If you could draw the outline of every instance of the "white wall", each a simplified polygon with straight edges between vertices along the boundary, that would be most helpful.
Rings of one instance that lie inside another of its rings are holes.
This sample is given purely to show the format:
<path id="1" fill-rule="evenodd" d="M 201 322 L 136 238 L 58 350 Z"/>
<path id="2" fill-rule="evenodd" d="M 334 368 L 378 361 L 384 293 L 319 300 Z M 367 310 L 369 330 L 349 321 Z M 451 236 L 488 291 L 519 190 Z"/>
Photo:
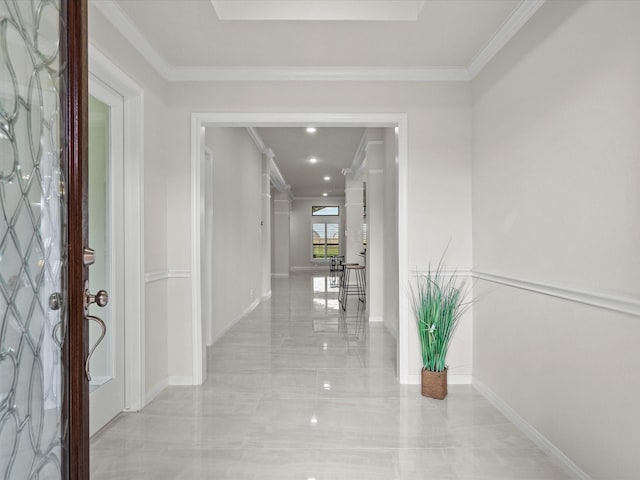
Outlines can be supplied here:
<path id="1" fill-rule="evenodd" d="M 206 145 L 211 149 L 213 157 L 213 260 L 212 305 L 213 315 L 211 329 L 214 341 L 223 335 L 236 321 L 259 301 L 262 291 L 262 232 L 260 224 L 262 217 L 262 155 L 244 128 L 206 128 Z"/>
<path id="2" fill-rule="evenodd" d="M 640 358 L 638 354 L 640 283 L 640 69 L 640 2 L 599 1 L 595 2 L 547 2 L 473 83 L 474 99 L 473 228 L 474 270 L 503 276 L 512 284 L 521 278 L 558 294 L 560 298 L 479 280 L 476 294 L 481 297 L 474 307 L 474 375 L 594 479 L 640 479 L 639 432 Z M 611 295 L 635 304 L 634 316 L 571 301 L 557 287 L 591 294 L 591 300 L 620 305 Z"/>
<path id="3" fill-rule="evenodd" d="M 408 217 L 400 220 L 407 224 L 407 269 L 425 268 L 430 260 L 438 259 L 449 242 L 448 260 L 450 265 L 468 267 L 471 263 L 471 110 L 470 84 L 464 82 L 402 83 L 368 82 L 249 82 L 227 83 L 190 82 L 169 84 L 169 116 L 172 120 L 169 146 L 173 164 L 171 168 L 172 180 L 169 192 L 170 206 L 169 264 L 189 267 L 190 221 L 185 212 L 190 210 L 190 180 L 188 167 L 190 156 L 190 121 L 192 112 L 282 112 L 389 113 L 406 112 L 408 120 L 408 176 L 406 193 L 409 207 Z M 190 299 L 187 295 L 169 328 L 169 336 L 182 355 L 191 358 L 191 337 L 181 337 L 179 319 L 190 318 Z M 408 356 L 412 381 L 419 382 L 420 360 L 418 340 L 414 323 L 410 318 Z M 470 374 L 471 368 L 466 359 L 459 359 L 452 353 L 449 364 L 453 367 L 461 366 L 463 375 Z M 170 366 L 174 375 L 191 375 L 191 364 L 182 363 Z M 399 280 L 400 295 L 406 295 L 409 278 Z M 471 345 L 469 337 L 460 346 L 460 351 L 470 352 Z"/>
<path id="4" fill-rule="evenodd" d="M 308 199 L 294 199 L 292 203 L 292 208 L 290 222 L 290 247 L 291 271 L 318 268 L 328 268 L 328 263 L 316 262 L 311 261 L 312 250 L 311 247 L 312 236 L 311 231 L 312 219 L 311 214 L 312 206 L 339 205 L 340 209 L 340 216 L 339 220 L 341 231 L 341 238 L 344 242 L 344 198 L 340 197 L 328 198 Z M 341 252 L 344 252 L 344 243 L 341 246 Z M 328 217 L 320 217 L 324 219 Z"/>
<path id="5" fill-rule="evenodd" d="M 167 272 L 172 269 L 168 262 L 167 245 L 167 230 L 172 227 L 167 223 L 167 189 L 170 184 L 172 164 L 169 160 L 168 140 L 172 125 L 167 116 L 166 95 L 166 83 L 89 1 L 88 15 L 89 19 L 88 34 L 90 43 L 124 71 L 138 84 L 144 88 L 144 220 L 144 267 L 146 272 Z M 189 278 L 168 278 L 164 274 L 160 280 L 145 284 L 145 385 L 147 393 L 156 392 L 166 383 L 169 373 L 169 361 L 168 322 L 175 291 L 180 289 L 182 283 L 188 283 Z M 185 316 L 185 329 L 190 337 L 190 320 Z M 176 351 L 175 356 L 184 355 Z M 191 366 L 191 361 L 187 358 L 187 364 Z"/>

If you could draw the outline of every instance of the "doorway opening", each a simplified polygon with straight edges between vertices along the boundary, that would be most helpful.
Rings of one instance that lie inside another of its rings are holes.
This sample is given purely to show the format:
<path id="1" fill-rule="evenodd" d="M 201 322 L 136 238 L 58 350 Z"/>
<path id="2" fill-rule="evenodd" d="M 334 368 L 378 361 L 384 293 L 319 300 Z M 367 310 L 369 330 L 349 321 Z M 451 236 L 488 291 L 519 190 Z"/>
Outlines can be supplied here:
<path id="1" fill-rule="evenodd" d="M 207 331 L 203 321 L 202 308 L 202 283 L 203 279 L 201 247 L 203 224 L 203 214 L 204 192 L 201 184 L 203 159 L 205 154 L 205 131 L 207 127 L 305 127 L 312 124 L 318 127 L 343 127 L 394 128 L 396 133 L 397 151 L 395 170 L 397 182 L 396 212 L 397 230 L 397 266 L 399 283 L 408 278 L 407 257 L 407 202 L 406 197 L 408 149 L 407 126 L 407 114 L 397 114 L 374 113 L 366 114 L 287 113 L 193 113 L 191 121 L 191 248 L 192 310 L 192 354 L 193 384 L 202 384 L 206 377 L 206 347 Z M 397 376 L 400 383 L 409 383 L 408 362 L 408 323 L 409 319 L 407 289 L 399 288 L 398 302 L 397 349 Z"/>

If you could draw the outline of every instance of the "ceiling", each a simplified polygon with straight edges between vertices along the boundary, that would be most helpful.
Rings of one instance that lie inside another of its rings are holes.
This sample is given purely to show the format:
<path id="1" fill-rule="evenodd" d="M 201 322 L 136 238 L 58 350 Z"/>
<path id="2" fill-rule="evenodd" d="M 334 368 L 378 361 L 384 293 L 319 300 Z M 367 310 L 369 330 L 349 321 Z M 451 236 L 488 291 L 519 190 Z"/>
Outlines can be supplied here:
<path id="1" fill-rule="evenodd" d="M 91 0 L 92 4 L 114 25 L 167 81 L 258 81 L 295 80 L 348 81 L 352 80 L 387 81 L 471 80 L 543 4 L 544 0 L 163 0 Z M 276 163 L 296 197 L 344 194 L 344 178 L 339 171 L 351 164 L 363 133 L 363 128 L 321 128 L 312 136 L 306 134 L 303 128 L 259 128 L 259 133 L 267 146 L 275 152 Z M 318 163 L 312 166 L 307 160 L 311 156 L 318 157 Z M 330 183 L 323 180 L 325 175 L 332 177 Z"/>
<path id="2" fill-rule="evenodd" d="M 91 0 L 128 38 L 138 40 L 133 44 L 168 69 L 175 68 L 329 68 L 393 68 L 428 69 L 461 67 L 465 72 L 488 45 L 514 33 L 537 10 L 544 0 L 428 0 L 421 2 L 395 0 L 399 4 L 421 4 L 415 13 L 416 20 L 398 20 L 394 11 L 374 11 L 362 7 L 359 12 L 332 12 L 341 15 L 348 13 L 354 18 L 377 18 L 377 20 L 220 20 L 213 4 L 245 5 L 244 9 L 235 6 L 235 15 L 245 12 L 245 18 L 268 18 L 270 10 L 263 4 L 280 4 L 280 15 L 275 9 L 272 17 L 284 17 L 282 5 L 290 5 L 291 11 L 300 4 L 328 4 L 324 9 L 299 11 L 293 17 L 330 18 L 331 10 L 343 3 L 377 5 L 375 1 L 318 0 L 314 1 L 292 0 L 269 1 L 177 0 Z"/>
<path id="3" fill-rule="evenodd" d="M 345 186 L 345 179 L 341 172 L 342 168 L 350 167 L 364 133 L 364 128 L 318 128 L 314 134 L 308 134 L 305 128 L 295 128 L 261 127 L 256 129 L 267 147 L 271 148 L 275 155 L 274 159 L 284 179 L 291 187 L 291 191 L 294 197 L 321 197 L 324 192 L 331 196 L 344 196 Z M 313 164 L 308 161 L 312 157 L 316 158 L 317 162 Z M 324 176 L 329 176 L 331 181 L 325 181 Z"/>

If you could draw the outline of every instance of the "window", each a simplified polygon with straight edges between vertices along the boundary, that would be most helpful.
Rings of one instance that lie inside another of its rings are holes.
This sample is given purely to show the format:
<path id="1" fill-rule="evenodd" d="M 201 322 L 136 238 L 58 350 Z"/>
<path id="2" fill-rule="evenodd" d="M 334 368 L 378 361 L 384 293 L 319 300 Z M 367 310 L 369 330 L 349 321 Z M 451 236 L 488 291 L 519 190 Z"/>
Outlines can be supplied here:
<path id="1" fill-rule="evenodd" d="M 313 223 L 312 228 L 312 259 L 326 259 L 332 256 L 336 256 L 340 254 L 340 232 L 339 223 L 333 223 L 328 221 L 321 223 Z"/>
<path id="2" fill-rule="evenodd" d="M 339 206 L 312 206 L 312 216 L 339 216 Z"/>

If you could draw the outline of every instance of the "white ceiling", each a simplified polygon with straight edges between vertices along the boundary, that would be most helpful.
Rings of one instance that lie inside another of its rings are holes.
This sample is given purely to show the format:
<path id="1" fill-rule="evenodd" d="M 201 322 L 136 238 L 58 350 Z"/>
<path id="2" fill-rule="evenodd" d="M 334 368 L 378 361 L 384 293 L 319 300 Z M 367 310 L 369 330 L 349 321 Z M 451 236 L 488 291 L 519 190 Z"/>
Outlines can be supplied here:
<path id="1" fill-rule="evenodd" d="M 170 81 L 251 81 L 296 80 L 346 81 L 353 80 L 390 81 L 471 80 L 543 4 L 544 0 L 227 0 L 90 0 L 115 26 L 164 78 Z M 315 136 L 308 136 L 302 128 L 260 128 L 259 132 L 267 146 L 274 150 L 278 166 L 296 196 L 318 196 L 327 191 L 332 194 L 344 194 L 344 179 L 339 170 L 351 164 L 363 132 L 357 128 L 319 129 Z M 304 161 L 311 155 L 318 157 L 319 163 L 313 166 Z M 321 180 L 324 175 L 332 176 L 330 185 Z"/>
<path id="2" fill-rule="evenodd" d="M 350 167 L 364 133 L 364 128 L 318 128 L 315 134 L 307 134 L 305 128 L 293 128 L 263 127 L 256 129 L 266 145 L 274 151 L 275 161 L 286 182 L 292 186 L 291 190 L 294 197 L 321 197 L 324 192 L 332 196 L 344 196 L 345 180 L 341 172 L 342 168 Z M 317 163 L 313 164 L 308 161 L 312 157 L 316 157 Z M 331 180 L 325 181 L 324 176 L 329 176 Z"/>
<path id="3" fill-rule="evenodd" d="M 168 80 L 243 80 L 292 78 L 297 79 L 359 79 L 370 74 L 374 80 L 470 80 L 484 65 L 538 9 L 545 0 L 426 0 L 414 21 L 380 20 L 399 16 L 383 10 L 360 9 L 360 17 L 377 17 L 376 21 L 338 20 L 311 20 L 303 21 L 281 20 L 220 20 L 211 0 L 92 0 L 92 4 L 98 8 Z M 333 12 L 355 16 L 357 12 L 335 12 L 337 0 L 282 0 L 236 1 L 213 0 L 217 3 L 235 3 L 234 15 L 243 14 L 248 18 L 268 17 L 269 11 L 255 4 L 271 4 L 280 6 L 271 16 L 282 17 L 282 5 L 303 3 L 334 4 Z M 325 10 L 297 12 L 294 16 L 325 18 L 329 14 Z M 377 4 L 365 0 L 339 1 L 351 4 Z M 397 0 L 399 5 L 414 5 L 423 3 Z M 281 71 L 274 73 L 274 69 L 290 69 L 288 77 Z M 353 69 L 366 69 L 358 75 L 353 75 Z"/>

